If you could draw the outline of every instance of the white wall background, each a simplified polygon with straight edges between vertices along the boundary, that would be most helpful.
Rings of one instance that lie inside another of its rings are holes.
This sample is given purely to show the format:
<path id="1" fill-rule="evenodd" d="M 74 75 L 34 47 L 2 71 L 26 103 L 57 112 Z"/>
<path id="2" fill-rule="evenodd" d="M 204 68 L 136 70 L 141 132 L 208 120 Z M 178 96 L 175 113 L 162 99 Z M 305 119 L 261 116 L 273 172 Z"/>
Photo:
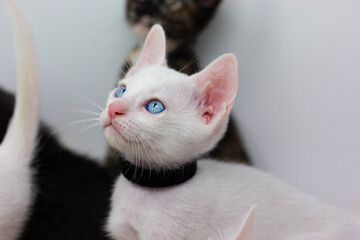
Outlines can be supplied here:
<path id="1" fill-rule="evenodd" d="M 255 166 L 268 171 L 303 190 L 318 196 L 322 200 L 360 214 L 360 23 L 360 0 L 309 0 L 224 0 L 214 20 L 199 39 L 198 54 L 203 66 L 224 52 L 232 52 L 237 55 L 239 63 L 239 90 L 234 112 L 242 131 L 244 140 Z M 31 0 L 21 0 L 21 4 L 28 18 L 36 40 L 43 84 L 42 118 L 57 130 L 63 142 L 80 152 L 93 156 L 100 160 L 105 152 L 105 141 L 100 129 L 96 127 L 80 133 L 82 129 L 96 122 L 63 127 L 72 122 L 93 117 L 85 114 L 67 112 L 73 110 L 84 109 L 100 111 L 80 95 L 103 106 L 108 92 L 113 86 L 124 57 L 135 42 L 124 21 L 124 0 Z M 9 23 L 0 4 L 0 85 L 13 90 L 15 85 L 13 55 Z"/>

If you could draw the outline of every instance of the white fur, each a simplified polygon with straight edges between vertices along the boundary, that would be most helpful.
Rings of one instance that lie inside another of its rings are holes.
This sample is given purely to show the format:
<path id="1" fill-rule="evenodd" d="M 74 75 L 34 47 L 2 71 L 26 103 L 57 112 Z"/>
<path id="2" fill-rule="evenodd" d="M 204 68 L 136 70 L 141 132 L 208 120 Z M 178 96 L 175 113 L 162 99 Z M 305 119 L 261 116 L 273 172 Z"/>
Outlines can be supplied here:
<path id="1" fill-rule="evenodd" d="M 209 237 L 208 240 L 249 240 L 254 240 L 254 235 L 255 213 L 256 205 L 253 205 L 248 212 L 247 216 L 245 218 L 242 222 L 242 223 L 237 226 L 235 224 L 226 231 L 222 230 L 219 234 L 218 239 L 216 239 L 213 237 Z"/>
<path id="2" fill-rule="evenodd" d="M 231 239 L 240 240 L 252 240 L 254 239 L 254 235 L 255 217 L 255 213 L 256 205 L 253 205 L 250 209 L 241 226 L 239 231 L 237 233 L 235 238 L 225 238 L 229 240 Z"/>
<path id="3" fill-rule="evenodd" d="M 194 82 L 188 81 L 188 76 L 160 66 L 152 66 L 138 72 L 135 76 L 122 80 L 121 83 L 127 86 L 126 96 L 121 99 L 128 107 L 128 112 L 126 117 L 113 121 L 113 125 L 122 130 L 123 136 L 131 140 L 140 142 L 131 147 L 117 134 L 113 134 L 113 128 L 105 128 L 105 134 L 110 144 L 117 148 L 128 150 L 123 153 L 133 161 L 144 167 L 174 167 L 186 161 L 190 158 L 198 156 L 198 153 L 206 151 L 212 147 L 205 142 L 200 140 L 208 135 L 208 129 L 202 127 L 201 120 L 189 122 L 189 119 L 200 119 L 196 110 L 198 104 L 194 100 L 192 87 L 195 87 Z M 167 115 L 161 114 L 155 115 L 148 112 L 143 106 L 151 99 L 161 99 L 166 106 Z M 110 120 L 106 112 L 101 115 L 101 122 L 104 127 Z M 115 90 L 110 93 L 108 104 L 115 100 Z M 156 76 L 156 84 L 154 81 L 154 76 Z M 141 162 L 146 159 L 148 162 Z M 187 85 L 182 84 L 187 81 Z M 167 161 L 170 157 L 172 161 Z M 142 84 L 138 84 L 140 80 Z M 179 122 L 183 123 L 181 126 Z"/>
<path id="4" fill-rule="evenodd" d="M 255 230 L 255 240 L 332 239 L 340 239 L 355 240 L 360 238 L 360 228 L 348 217 L 342 215 L 330 207 L 320 203 L 314 198 L 298 191 L 267 174 L 249 167 L 237 164 L 221 163 L 214 160 L 203 159 L 199 161 L 196 175 L 188 181 L 178 186 L 160 189 L 153 189 L 136 186 L 122 176 L 117 179 L 112 198 L 111 209 L 106 228 L 112 238 L 119 240 L 203 240 L 210 239 L 225 240 L 230 229 L 230 235 L 249 217 L 248 210 L 253 203 L 257 204 Z M 225 131 L 230 110 L 236 94 L 236 62 L 233 56 L 225 55 L 217 59 L 201 72 L 191 77 L 163 67 L 164 51 L 164 34 L 159 26 L 155 26 L 150 32 L 138 61 L 129 75 L 119 83 L 128 89 L 121 98 L 115 98 L 115 90 L 110 93 L 107 105 L 118 103 L 123 114 L 111 119 L 107 109 L 103 112 L 100 121 L 107 139 L 112 146 L 123 152 L 128 161 L 141 167 L 159 169 L 178 166 L 199 156 L 214 147 Z M 151 99 L 157 99 L 164 103 L 166 110 L 159 114 L 150 114 L 144 107 Z M 238 238 L 251 239 L 251 228 L 244 227 L 250 234 L 240 231 Z M 235 239 L 235 233 L 227 239 Z"/>
<path id="5" fill-rule="evenodd" d="M 112 206 L 107 228 L 113 238 L 118 239 L 164 240 L 173 239 L 201 240 L 210 237 L 217 240 L 222 239 L 223 232 L 243 220 L 250 205 L 256 202 L 257 206 L 255 229 L 255 239 L 280 240 L 299 239 L 335 239 L 358 240 L 360 235 L 360 226 L 356 226 L 350 219 L 342 215 L 335 210 L 319 202 L 314 198 L 300 192 L 266 174 L 249 167 L 236 164 L 222 163 L 211 160 L 201 160 L 199 164 L 198 171 L 194 178 L 179 186 L 166 189 L 154 190 L 138 187 L 121 177 L 117 181 L 112 199 Z"/>
<path id="6" fill-rule="evenodd" d="M 12 24 L 16 55 L 17 77 L 17 94 L 14 114 L 0 148 L 0 240 L 12 240 L 17 238 L 27 217 L 32 198 L 31 189 L 31 177 L 30 164 L 36 143 L 36 136 L 38 127 L 39 87 L 33 42 L 25 18 L 13 0 L 5 1 Z"/>

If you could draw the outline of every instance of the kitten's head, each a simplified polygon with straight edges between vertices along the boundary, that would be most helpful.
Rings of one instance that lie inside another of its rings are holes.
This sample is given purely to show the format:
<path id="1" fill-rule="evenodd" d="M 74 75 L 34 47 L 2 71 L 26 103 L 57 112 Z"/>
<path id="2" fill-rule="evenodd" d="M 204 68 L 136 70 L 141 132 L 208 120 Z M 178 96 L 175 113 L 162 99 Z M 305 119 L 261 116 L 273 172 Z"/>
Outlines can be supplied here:
<path id="1" fill-rule="evenodd" d="M 163 26 L 166 32 L 166 36 L 174 40 L 193 40 L 196 36 L 205 26 L 209 21 L 214 13 L 220 1 L 221 0 L 127 0 L 126 14 L 127 20 L 132 29 L 142 42 L 144 41 L 147 34 L 151 27 L 155 24 L 159 24 Z"/>
<path id="2" fill-rule="evenodd" d="M 111 92 L 108 99 L 106 110 L 102 113 L 100 121 L 109 144 L 124 154 L 127 159 L 138 166 L 162 168 L 178 166 L 203 154 L 212 149 L 222 137 L 226 129 L 230 110 L 233 104 L 237 90 L 237 65 L 235 57 L 230 54 L 223 55 L 210 64 L 202 71 L 191 76 L 180 73 L 166 67 L 165 48 L 166 44 L 164 30 L 157 24 L 152 28 L 147 37 L 142 51 L 138 60 L 125 77 L 119 82 L 118 87 Z"/>

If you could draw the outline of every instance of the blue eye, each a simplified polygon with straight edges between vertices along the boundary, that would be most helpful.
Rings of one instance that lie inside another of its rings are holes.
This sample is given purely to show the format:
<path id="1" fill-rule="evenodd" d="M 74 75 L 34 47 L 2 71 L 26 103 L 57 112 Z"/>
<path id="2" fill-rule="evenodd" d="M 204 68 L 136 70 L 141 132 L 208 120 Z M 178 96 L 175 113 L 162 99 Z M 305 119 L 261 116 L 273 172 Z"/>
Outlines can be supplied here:
<path id="1" fill-rule="evenodd" d="M 153 100 L 149 102 L 146 107 L 147 111 L 151 112 L 149 113 L 157 114 L 163 112 L 165 110 L 165 106 L 159 101 L 157 100 Z"/>
<path id="2" fill-rule="evenodd" d="M 124 86 L 122 86 L 118 88 L 115 94 L 116 97 L 119 98 L 126 92 L 126 87 Z"/>

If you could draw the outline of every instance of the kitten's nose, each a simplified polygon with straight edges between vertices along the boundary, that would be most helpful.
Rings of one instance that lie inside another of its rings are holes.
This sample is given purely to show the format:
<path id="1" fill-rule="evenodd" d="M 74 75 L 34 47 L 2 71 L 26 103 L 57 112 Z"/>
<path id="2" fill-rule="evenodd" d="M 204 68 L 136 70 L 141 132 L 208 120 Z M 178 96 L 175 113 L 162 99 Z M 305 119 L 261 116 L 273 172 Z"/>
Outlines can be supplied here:
<path id="1" fill-rule="evenodd" d="M 117 116 L 125 115 L 126 111 L 126 109 L 121 103 L 117 102 L 115 102 L 111 103 L 108 107 L 108 114 L 111 119 L 115 118 Z"/>

